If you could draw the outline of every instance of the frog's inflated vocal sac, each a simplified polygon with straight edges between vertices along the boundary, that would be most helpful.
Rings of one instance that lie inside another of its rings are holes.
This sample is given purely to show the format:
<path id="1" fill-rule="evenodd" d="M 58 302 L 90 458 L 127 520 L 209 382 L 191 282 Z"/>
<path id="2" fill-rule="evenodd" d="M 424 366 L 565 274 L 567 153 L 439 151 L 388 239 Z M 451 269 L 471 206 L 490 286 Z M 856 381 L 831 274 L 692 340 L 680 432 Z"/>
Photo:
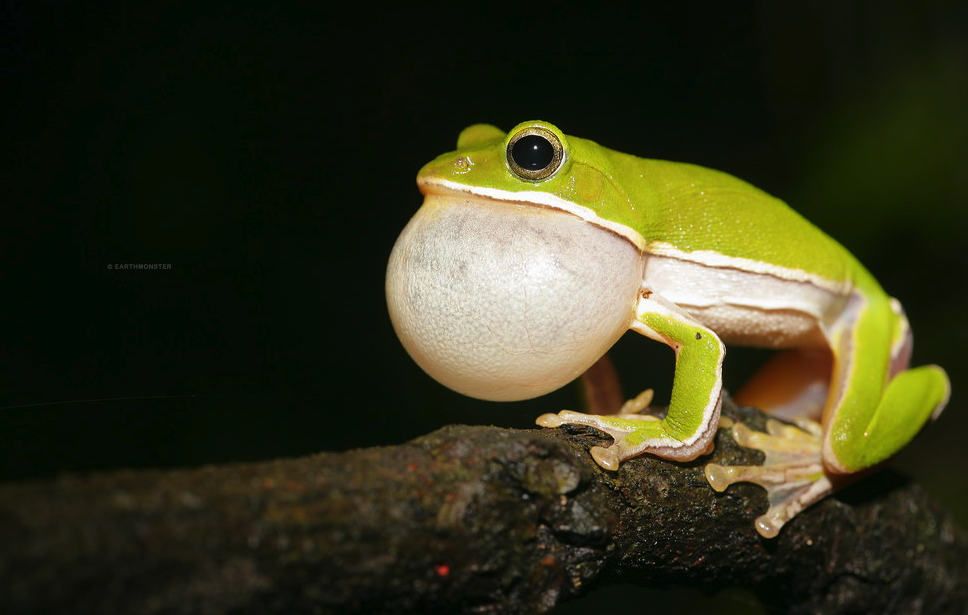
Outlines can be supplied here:
<path id="1" fill-rule="evenodd" d="M 472 125 L 460 134 L 457 151 L 442 155 L 422 168 L 416 180 L 426 199 L 396 242 L 389 263 L 386 288 L 392 323 L 406 350 L 427 373 L 443 384 L 466 395 L 491 400 L 518 400 L 542 395 L 572 381 L 595 363 L 629 328 L 675 349 L 676 369 L 668 412 L 662 419 L 641 411 L 648 402 L 639 397 L 611 416 L 564 411 L 539 417 L 539 425 L 584 424 L 605 431 L 615 439 L 611 446 L 590 450 L 599 465 L 614 471 L 622 461 L 646 452 L 672 460 L 690 460 L 709 451 L 719 423 L 725 343 L 779 349 L 776 355 L 736 398 L 800 423 L 800 429 L 772 421 L 767 435 L 734 425 L 737 441 L 767 451 L 765 467 L 706 465 L 706 478 L 717 491 L 739 481 L 758 482 L 770 491 L 770 509 L 755 522 L 760 533 L 770 537 L 803 508 L 829 494 L 838 478 L 878 465 L 904 446 L 947 403 L 950 382 L 938 366 L 908 367 L 912 338 L 902 308 L 849 252 L 779 200 L 730 175 L 693 165 L 637 158 L 561 132 L 548 122 L 528 121 L 505 133 L 490 125 Z"/>

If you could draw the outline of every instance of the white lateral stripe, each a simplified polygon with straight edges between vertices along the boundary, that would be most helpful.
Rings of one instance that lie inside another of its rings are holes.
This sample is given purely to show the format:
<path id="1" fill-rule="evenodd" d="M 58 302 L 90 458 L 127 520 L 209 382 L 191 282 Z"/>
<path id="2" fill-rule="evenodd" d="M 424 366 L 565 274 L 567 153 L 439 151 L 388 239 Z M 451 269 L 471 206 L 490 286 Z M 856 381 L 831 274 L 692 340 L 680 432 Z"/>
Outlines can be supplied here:
<path id="1" fill-rule="evenodd" d="M 850 283 L 846 281 L 840 282 L 801 270 L 787 268 L 756 260 L 730 256 L 709 250 L 683 251 L 666 242 L 654 241 L 647 244 L 642 235 L 631 227 L 602 218 L 591 209 L 560 198 L 549 193 L 537 191 L 525 191 L 515 192 L 492 188 L 467 185 L 437 178 L 420 180 L 421 187 L 429 190 L 471 195 L 498 201 L 540 206 L 564 211 L 617 234 L 627 239 L 640 250 L 648 253 L 696 263 L 710 267 L 727 268 L 768 275 L 785 280 L 808 283 L 839 295 L 850 291 Z"/>
<path id="2" fill-rule="evenodd" d="M 839 282 L 801 270 L 788 268 L 761 261 L 725 255 L 714 251 L 702 250 L 687 252 L 681 250 L 668 243 L 655 241 L 648 244 L 644 250 L 648 253 L 680 260 L 689 261 L 710 267 L 727 268 L 768 275 L 785 280 L 808 283 L 838 295 L 846 294 L 850 289 L 850 283 L 846 281 Z"/>
<path id="3" fill-rule="evenodd" d="M 445 192 L 466 194 L 498 201 L 541 206 L 564 211 L 617 234 L 627 239 L 641 251 L 645 249 L 646 243 L 642 235 L 628 226 L 601 218 L 591 209 L 568 201 L 548 193 L 536 191 L 525 191 L 515 192 L 491 188 L 465 185 L 440 179 L 424 179 L 420 181 L 421 187 L 433 189 L 441 189 Z"/>

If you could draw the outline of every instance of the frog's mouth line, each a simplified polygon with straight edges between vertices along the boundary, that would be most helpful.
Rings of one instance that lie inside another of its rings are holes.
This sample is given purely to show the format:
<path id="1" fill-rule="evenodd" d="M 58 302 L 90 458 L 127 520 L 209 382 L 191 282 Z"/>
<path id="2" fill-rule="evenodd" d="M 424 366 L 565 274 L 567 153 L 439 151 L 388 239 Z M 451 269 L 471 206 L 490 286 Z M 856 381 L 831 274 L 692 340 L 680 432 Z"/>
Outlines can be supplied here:
<path id="1" fill-rule="evenodd" d="M 569 213 L 594 225 L 609 231 L 627 240 L 641 252 L 647 251 L 645 238 L 636 231 L 628 226 L 603 219 L 591 209 L 565 200 L 545 192 L 535 191 L 510 191 L 484 187 L 470 186 L 446 180 L 420 178 L 417 183 L 420 190 L 426 197 L 432 194 L 468 197 L 519 204 L 524 206 L 543 207 Z"/>
<path id="2" fill-rule="evenodd" d="M 831 292 L 842 293 L 844 284 L 803 270 L 793 269 L 711 251 L 698 251 L 686 252 L 666 242 L 646 242 L 643 236 L 630 227 L 603 219 L 593 210 L 567 201 L 548 193 L 537 191 L 522 191 L 516 192 L 484 187 L 471 186 L 437 178 L 419 178 L 418 186 L 424 195 L 452 195 L 512 203 L 533 207 L 544 207 L 572 214 L 594 225 L 609 231 L 627 240 L 643 253 L 693 262 L 707 267 L 733 269 L 767 275 L 783 280 L 809 283 Z"/>

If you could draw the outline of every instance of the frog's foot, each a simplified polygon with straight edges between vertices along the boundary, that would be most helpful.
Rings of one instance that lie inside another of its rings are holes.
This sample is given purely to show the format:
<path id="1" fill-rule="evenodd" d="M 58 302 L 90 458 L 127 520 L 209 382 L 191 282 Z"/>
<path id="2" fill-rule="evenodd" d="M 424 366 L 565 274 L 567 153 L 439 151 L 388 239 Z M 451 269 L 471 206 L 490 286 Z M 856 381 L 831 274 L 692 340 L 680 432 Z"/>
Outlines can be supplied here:
<path id="1" fill-rule="evenodd" d="M 555 428 L 567 424 L 587 425 L 607 433 L 615 440 L 614 444 L 609 447 L 594 446 L 589 450 L 593 458 L 601 467 L 610 470 L 617 470 L 621 461 L 640 454 L 641 450 L 633 450 L 633 446 L 626 441 L 625 437 L 640 429 L 644 421 L 657 422 L 659 418 L 650 414 L 642 414 L 648 407 L 653 397 L 653 390 L 647 389 L 634 398 L 626 401 L 617 414 L 605 415 L 589 414 L 568 410 L 563 410 L 556 414 L 548 413 L 538 417 L 535 422 L 542 427 Z"/>
<path id="2" fill-rule="evenodd" d="M 775 537 L 784 524 L 805 508 L 832 492 L 832 485 L 824 470 L 822 459 L 822 431 L 820 425 L 812 421 L 800 421 L 796 427 L 771 419 L 766 424 L 767 433 L 757 432 L 739 423 L 732 425 L 732 436 L 739 445 L 764 451 L 765 460 L 762 466 L 725 466 L 709 463 L 705 468 L 706 478 L 714 490 L 721 492 L 734 482 L 754 482 L 767 490 L 770 507 L 766 513 L 756 520 L 757 531 L 766 538 Z"/>

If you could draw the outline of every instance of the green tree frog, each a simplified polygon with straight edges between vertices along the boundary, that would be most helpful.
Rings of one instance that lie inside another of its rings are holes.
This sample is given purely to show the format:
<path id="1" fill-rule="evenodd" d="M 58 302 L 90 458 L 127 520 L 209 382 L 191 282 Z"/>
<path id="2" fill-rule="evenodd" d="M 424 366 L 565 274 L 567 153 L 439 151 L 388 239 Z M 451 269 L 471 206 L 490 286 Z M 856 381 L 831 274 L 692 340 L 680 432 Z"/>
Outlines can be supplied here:
<path id="1" fill-rule="evenodd" d="M 734 424 L 736 441 L 766 451 L 765 466 L 705 466 L 706 479 L 719 492 L 736 482 L 755 482 L 767 488 L 771 507 L 754 525 L 769 538 L 800 510 L 826 496 L 842 478 L 880 464 L 901 448 L 945 406 L 949 393 L 948 375 L 937 365 L 908 368 L 912 339 L 902 308 L 849 252 L 778 199 L 728 174 L 692 165 L 633 157 L 566 134 L 550 123 L 529 120 L 505 133 L 492 125 L 474 125 L 461 132 L 455 152 L 443 154 L 422 168 L 416 180 L 426 200 L 397 239 L 388 264 L 386 287 L 391 322 L 408 353 L 433 378 L 460 393 L 487 400 L 518 400 L 539 396 L 563 386 L 588 370 L 629 329 L 672 347 L 676 361 L 670 404 L 664 416 L 645 411 L 647 394 L 626 403 L 616 415 L 564 411 L 539 417 L 538 424 L 549 428 L 572 423 L 594 427 L 614 437 L 611 446 L 590 449 L 599 466 L 615 471 L 623 461 L 646 452 L 670 460 L 691 460 L 710 451 L 719 422 L 725 343 L 775 348 L 779 351 L 737 396 L 738 401 L 770 411 L 799 425 L 770 421 L 767 434 Z"/>

